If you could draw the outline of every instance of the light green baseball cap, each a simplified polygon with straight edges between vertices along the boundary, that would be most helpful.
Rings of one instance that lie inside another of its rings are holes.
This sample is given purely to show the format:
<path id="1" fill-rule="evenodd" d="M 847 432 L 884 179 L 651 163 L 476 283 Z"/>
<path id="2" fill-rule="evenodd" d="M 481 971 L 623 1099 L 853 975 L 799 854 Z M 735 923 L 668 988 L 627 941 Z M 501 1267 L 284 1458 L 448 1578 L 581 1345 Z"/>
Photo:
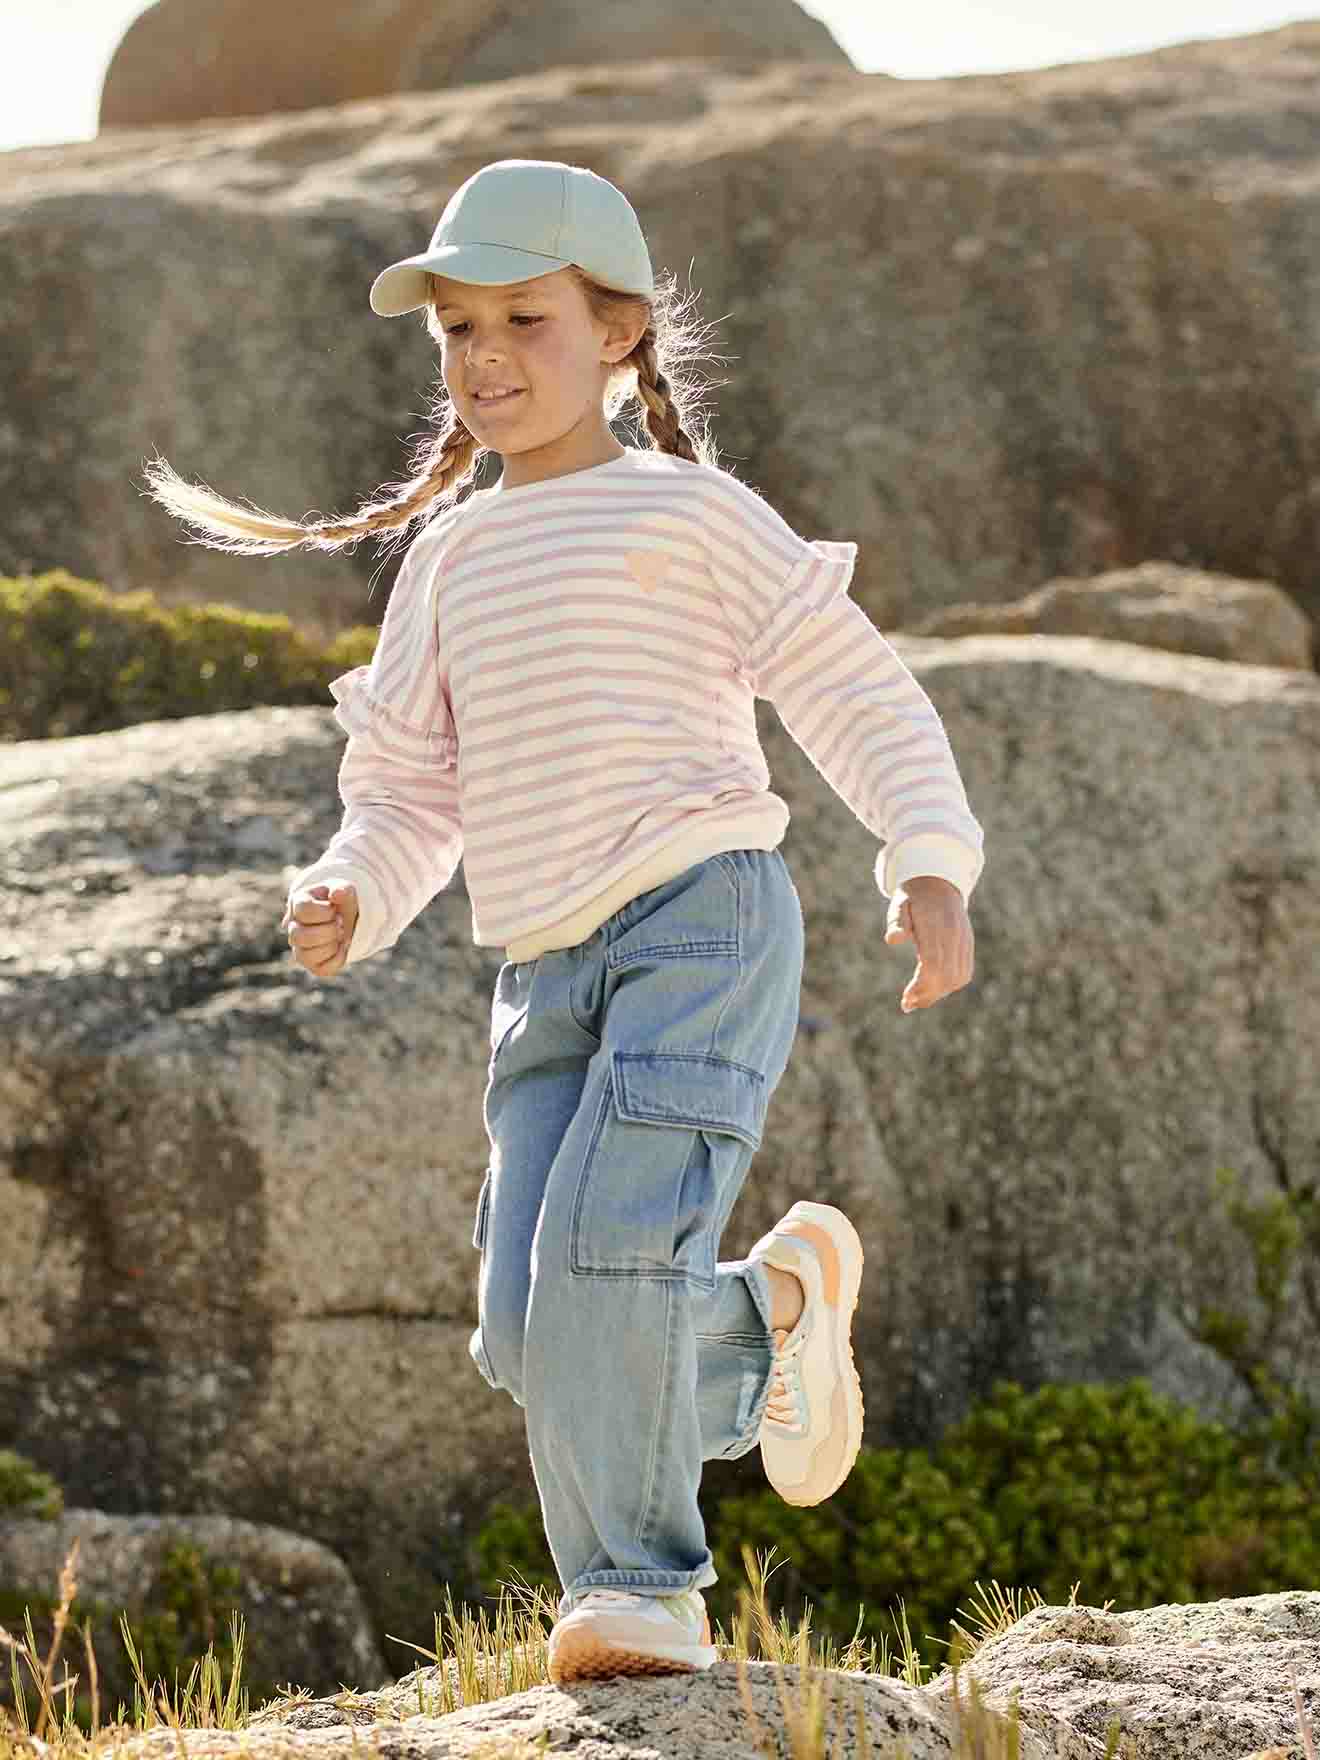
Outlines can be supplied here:
<path id="1" fill-rule="evenodd" d="M 381 316 L 398 316 L 427 304 L 427 271 L 480 285 L 500 285 L 536 277 L 575 264 L 609 287 L 654 297 L 655 285 L 649 253 L 637 216 L 625 195 L 607 179 L 585 167 L 555 161 L 511 158 L 484 165 L 455 190 L 441 215 L 427 249 L 388 266 L 376 276 L 370 291 L 370 307 Z"/>

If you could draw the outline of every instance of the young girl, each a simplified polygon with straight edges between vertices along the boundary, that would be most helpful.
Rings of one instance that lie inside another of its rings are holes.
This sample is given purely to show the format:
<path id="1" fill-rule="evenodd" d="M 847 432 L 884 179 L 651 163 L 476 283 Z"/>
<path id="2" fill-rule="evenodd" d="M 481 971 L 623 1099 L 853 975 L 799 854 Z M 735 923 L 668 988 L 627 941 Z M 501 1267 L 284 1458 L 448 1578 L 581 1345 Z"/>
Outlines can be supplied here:
<path id="1" fill-rule="evenodd" d="M 475 1211 L 479 1321 L 468 1348 L 481 1377 L 525 1409 L 530 1461 L 562 1590 L 548 1651 L 550 1678 L 708 1668 L 716 1659 L 701 1589 L 717 1580 L 697 1502 L 703 1461 L 760 1449 L 768 1479 L 789 1503 L 816 1504 L 851 1471 L 862 1437 L 862 1396 L 850 1345 L 863 1256 L 856 1230 L 836 1207 L 802 1200 L 738 1262 L 715 1258 L 796 1034 L 803 950 L 801 901 L 779 848 L 789 819 L 758 744 L 753 698 L 765 696 L 834 789 L 881 841 L 873 878 L 890 901 L 887 943 L 913 939 L 920 959 L 902 1008 L 926 1007 L 971 980 L 973 939 L 965 907 L 981 871 L 984 847 L 935 706 L 848 593 L 857 544 L 801 538 L 756 492 L 716 465 L 673 370 L 687 336 L 658 286 L 635 211 L 613 183 L 575 164 L 510 158 L 485 166 L 454 191 L 427 249 L 382 270 L 369 301 L 385 317 L 420 309 L 443 354 L 437 433 L 402 492 L 346 520 L 299 524 L 242 508 L 151 465 L 152 493 L 219 547 L 260 554 L 302 545 L 330 549 L 418 522 L 386 607 L 373 660 L 331 681 L 335 718 L 349 735 L 338 775 L 345 817 L 324 854 L 291 884 L 283 919 L 295 959 L 323 978 L 390 947 L 464 860 L 475 943 L 500 946 L 483 1114 L 492 1152 Z M 639 402 L 650 444 L 622 446 L 609 425 L 629 395 Z M 458 499 L 485 450 L 501 455 L 500 480 Z"/>

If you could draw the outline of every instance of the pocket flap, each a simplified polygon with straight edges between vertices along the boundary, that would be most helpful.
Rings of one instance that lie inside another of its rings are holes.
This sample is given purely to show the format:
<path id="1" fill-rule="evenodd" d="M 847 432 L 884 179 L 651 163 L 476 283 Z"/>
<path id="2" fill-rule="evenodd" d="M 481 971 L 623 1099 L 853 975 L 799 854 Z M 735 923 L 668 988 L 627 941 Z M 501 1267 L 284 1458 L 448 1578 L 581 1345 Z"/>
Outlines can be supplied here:
<path id="1" fill-rule="evenodd" d="M 761 1143 L 766 1108 L 765 1078 L 759 1071 L 726 1058 L 694 1053 L 633 1052 L 615 1051 L 611 1056 L 616 1107 L 621 1115 L 633 1121 L 722 1130 L 756 1147 Z"/>

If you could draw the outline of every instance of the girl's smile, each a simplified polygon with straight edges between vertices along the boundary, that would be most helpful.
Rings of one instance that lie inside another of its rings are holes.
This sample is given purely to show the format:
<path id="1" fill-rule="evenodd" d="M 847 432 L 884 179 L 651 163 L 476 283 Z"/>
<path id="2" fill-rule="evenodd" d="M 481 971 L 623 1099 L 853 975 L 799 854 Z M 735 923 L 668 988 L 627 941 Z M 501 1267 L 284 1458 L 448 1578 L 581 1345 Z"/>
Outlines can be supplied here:
<path id="1" fill-rule="evenodd" d="M 606 462 L 620 453 L 603 405 L 613 370 L 636 345 L 646 326 L 642 313 L 628 314 L 627 321 L 598 319 L 568 267 L 514 283 L 481 285 L 432 274 L 432 312 L 438 325 L 444 383 L 471 436 L 502 458 L 500 481 L 510 488 Z"/>

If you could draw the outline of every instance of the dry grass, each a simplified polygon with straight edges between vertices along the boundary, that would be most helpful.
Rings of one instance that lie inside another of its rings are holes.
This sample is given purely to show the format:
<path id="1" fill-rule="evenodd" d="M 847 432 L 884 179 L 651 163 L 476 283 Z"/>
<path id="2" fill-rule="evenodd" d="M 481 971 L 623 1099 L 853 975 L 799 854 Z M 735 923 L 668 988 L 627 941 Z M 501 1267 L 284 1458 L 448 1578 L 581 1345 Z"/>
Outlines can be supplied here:
<path id="1" fill-rule="evenodd" d="M 9 1652 L 17 1716 L 0 1708 L 0 1760 L 103 1760 L 139 1735 L 156 1729 L 250 1732 L 242 1749 L 295 1755 L 296 1736 L 279 1732 L 291 1712 L 314 1696 L 291 1686 L 252 1715 L 240 1685 L 243 1637 L 240 1618 L 233 1615 L 233 1667 L 227 1687 L 211 1646 L 172 1699 L 163 1682 L 147 1683 L 125 1618 L 120 1625 L 137 1684 L 133 1719 L 101 1722 L 90 1622 L 78 1630 L 87 1664 L 92 1730 L 85 1733 L 70 1712 L 78 1674 L 55 1676 L 77 1582 L 77 1538 L 59 1576 L 60 1601 L 47 1657 L 38 1655 L 29 1611 L 24 1641 L 0 1628 L 0 1652 Z M 721 1661 L 734 1661 L 753 1742 L 767 1760 L 776 1760 L 779 1748 L 754 1711 L 745 1665 L 750 1660 L 773 1662 L 791 1760 L 831 1760 L 825 1729 L 845 1696 L 856 1724 L 856 1752 L 869 1753 L 863 1694 L 846 1690 L 848 1674 L 885 1674 L 924 1687 L 923 1666 L 902 1612 L 900 1667 L 891 1667 L 888 1640 L 860 1639 L 860 1627 L 840 1654 L 828 1636 L 818 1645 L 811 1639 L 809 1606 L 795 1629 L 771 1616 L 765 1600 L 765 1563 L 743 1546 L 748 1583 L 740 1589 L 732 1639 L 717 1625 L 714 1639 Z M 412 1645 L 432 1666 L 367 1696 L 344 1688 L 333 1703 L 346 1709 L 371 1705 L 375 1723 L 412 1715 L 412 1688 L 416 1689 L 416 1713 L 431 1717 L 547 1684 L 546 1649 L 557 1608 L 544 1589 L 505 1583 L 492 1624 L 484 1611 L 456 1613 L 446 1593 L 450 1641 L 444 1645 L 442 1616 L 437 1613 L 435 1651 Z M 982 1644 L 997 1638 L 1043 1598 L 1030 1590 L 1027 1605 L 995 1584 L 987 1596 L 978 1581 L 974 1632 L 954 1622 L 951 1649 L 956 1760 L 1019 1760 L 1021 1737 L 1015 1694 L 1007 1714 L 986 1704 L 974 1678 L 960 1688 L 959 1669 Z M 542 1751 L 542 1742 L 503 1736 L 481 1746 L 482 1760 L 528 1760 Z M 1305 1760 L 1319 1760 L 1293 1674 L 1292 1691 Z M 1104 1760 L 1113 1760 L 1122 1738 L 1116 1718 L 1108 1727 Z M 797 1669 L 797 1693 L 789 1693 L 783 1668 Z M 901 1739 L 889 1760 L 912 1760 Z M 27 1688 L 36 1694 L 36 1722 L 29 1720 Z M 368 1735 L 366 1754 L 380 1753 L 377 1743 Z"/>

